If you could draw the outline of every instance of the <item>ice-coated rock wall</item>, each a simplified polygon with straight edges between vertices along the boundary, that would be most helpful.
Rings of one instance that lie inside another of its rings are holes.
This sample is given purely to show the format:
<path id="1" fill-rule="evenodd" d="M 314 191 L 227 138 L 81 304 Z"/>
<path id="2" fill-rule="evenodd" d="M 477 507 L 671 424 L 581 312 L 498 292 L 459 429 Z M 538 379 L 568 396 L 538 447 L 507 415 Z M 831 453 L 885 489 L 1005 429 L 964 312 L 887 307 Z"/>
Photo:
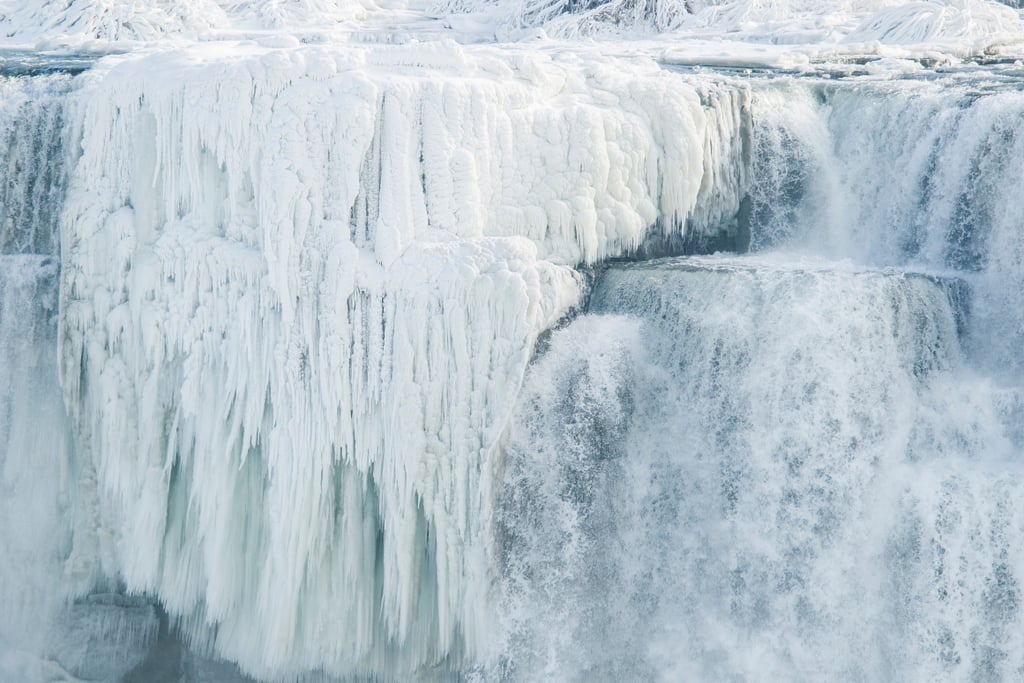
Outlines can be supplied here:
<path id="1" fill-rule="evenodd" d="M 425 672 L 486 654 L 490 641 L 490 469 L 536 336 L 578 302 L 582 286 L 572 266 L 627 252 L 658 221 L 677 230 L 698 198 L 703 171 L 705 117 L 698 96 L 678 78 L 648 65 L 559 64 L 537 56 L 470 56 L 452 43 L 435 46 L 335 51 L 321 48 L 229 54 L 207 51 L 117 60 L 86 75 L 68 110 L 74 155 L 63 225 L 61 377 L 81 456 L 97 479 L 101 538 L 94 575 L 121 576 L 129 592 L 154 594 L 178 621 L 187 638 L 263 677 L 278 678 L 318 669 L 332 674 Z"/>

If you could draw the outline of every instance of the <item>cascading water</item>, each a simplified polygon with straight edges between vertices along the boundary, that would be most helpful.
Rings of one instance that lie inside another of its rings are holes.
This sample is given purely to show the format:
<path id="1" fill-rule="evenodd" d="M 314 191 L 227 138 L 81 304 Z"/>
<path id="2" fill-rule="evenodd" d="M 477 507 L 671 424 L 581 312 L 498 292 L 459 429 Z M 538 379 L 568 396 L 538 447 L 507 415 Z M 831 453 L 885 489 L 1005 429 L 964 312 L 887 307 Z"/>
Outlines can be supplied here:
<path id="1" fill-rule="evenodd" d="M 1021 458 L 1019 362 L 1024 206 L 1014 196 L 1024 180 L 1024 100 L 1019 79 L 975 75 L 934 80 L 834 82 L 783 78 L 754 82 L 750 106 L 750 149 L 745 197 L 732 205 L 750 231 L 753 255 L 614 264 L 598 279 L 585 314 L 557 332 L 530 370 L 508 440 L 500 507 L 505 609 L 516 680 L 1015 680 L 1024 665 L 1021 600 L 1024 467 Z"/>
<path id="2" fill-rule="evenodd" d="M 68 680 L 72 674 L 86 680 L 117 680 L 144 660 L 158 628 L 156 610 L 150 601 L 119 594 L 115 580 L 94 575 L 95 530 L 87 527 L 96 505 L 80 482 L 93 476 L 73 456 L 72 437 L 57 378 L 58 344 L 59 219 L 67 184 L 63 119 L 65 100 L 72 85 L 67 74 L 0 77 L 0 280 L 0 520 L 0 640 L 0 679 L 15 681 Z"/>
<path id="3" fill-rule="evenodd" d="M 47 645 L 53 618 L 64 598 L 54 588 L 61 585 L 62 559 L 70 533 L 66 512 L 70 461 L 66 426 L 56 375 L 58 253 L 57 248 L 57 209 L 64 189 L 61 138 L 61 101 L 68 84 L 66 77 L 0 78 L 0 263 L 0 505 L 5 523 L 0 528 L 0 628 L 0 652 L 14 659 L 19 651 L 38 652 Z M 52 544 L 39 543 L 39 537 L 61 539 Z"/>
<path id="4" fill-rule="evenodd" d="M 77 80 L 32 66 L 0 87 L 0 680 L 225 681 L 365 677 L 375 680 L 1013 680 L 1024 667 L 1023 550 L 1024 365 L 1017 354 L 1024 331 L 1024 125 L 1024 75 L 1007 64 L 873 79 L 880 65 L 833 67 L 832 77 L 662 68 L 647 60 L 576 63 L 444 46 L 243 48 L 229 59 L 201 52 L 112 59 Z"/>
<path id="5" fill-rule="evenodd" d="M 509 448 L 502 507 L 508 554 L 510 614 L 524 614 L 546 651 L 530 640 L 524 680 L 550 674 L 570 681 L 583 674 L 603 680 L 746 680 L 762 676 L 790 680 L 896 680 L 1018 666 L 1004 660 L 1017 618 L 1014 550 L 1008 540 L 1024 520 L 1015 501 L 1024 485 L 990 385 L 964 368 L 956 330 L 963 283 L 886 271 L 860 271 L 786 259 L 668 261 L 613 267 L 600 279 L 586 315 L 553 336 L 550 349 L 533 369 Z"/>

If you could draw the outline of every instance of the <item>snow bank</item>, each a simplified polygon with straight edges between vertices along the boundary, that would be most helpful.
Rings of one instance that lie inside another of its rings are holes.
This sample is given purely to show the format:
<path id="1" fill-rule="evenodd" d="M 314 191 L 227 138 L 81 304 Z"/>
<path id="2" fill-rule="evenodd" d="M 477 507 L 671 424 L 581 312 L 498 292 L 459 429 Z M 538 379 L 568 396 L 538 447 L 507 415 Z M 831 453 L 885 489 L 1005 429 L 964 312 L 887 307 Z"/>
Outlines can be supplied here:
<path id="1" fill-rule="evenodd" d="M 368 9 L 376 8 L 372 0 L 268 0 L 261 2 L 242 0 L 45 0 L 39 2 L 22 2 L 18 0 L 0 0 L 0 30 L 16 43 L 48 47 L 69 47 L 108 50 L 113 46 L 176 39 L 210 38 L 217 31 L 317 28 L 321 30 L 363 17 Z"/>
<path id="2" fill-rule="evenodd" d="M 518 35 L 515 29 L 540 28 L 553 37 L 576 38 L 583 36 L 634 37 L 671 34 L 674 39 L 712 37 L 720 43 L 748 42 L 797 45 L 832 45 L 845 42 L 895 44 L 941 42 L 958 51 L 981 51 L 991 44 L 1009 41 L 1020 42 L 1024 31 L 1018 12 L 990 0 L 928 0 L 910 3 L 899 0 L 836 0 L 826 3 L 809 0 L 599 0 L 530 0 L 493 3 L 482 0 L 441 0 L 439 11 L 486 13 L 500 18 L 510 36 Z"/>
<path id="3" fill-rule="evenodd" d="M 539 37 L 574 38 L 589 37 L 649 39 L 664 34 L 673 40 L 713 37 L 724 44 L 743 42 L 814 46 L 856 43 L 862 50 L 874 45 L 940 42 L 942 49 L 975 53 L 1006 42 L 1022 43 L 1024 28 L 1019 13 L 993 0 L 835 0 L 825 3 L 808 0 L 396 0 L 387 3 L 374 0 L 143 0 L 43 0 L 39 3 L 0 0 L 0 31 L 11 45 L 113 51 L 156 41 L 207 40 L 274 34 L 311 41 L 402 42 L 437 39 L 439 35 L 464 42 L 533 40 Z"/>
<path id="4" fill-rule="evenodd" d="M 40 2 L 18 2 L 14 0 L 0 4 L 0 25 L 7 36 L 26 42 L 39 42 L 45 45 L 66 42 L 103 41 L 107 42 L 155 40 L 171 34 L 195 35 L 226 21 L 226 15 L 214 0 L 189 0 L 185 3 L 171 0 L 153 0 L 145 3 L 114 0 L 46 0 Z"/>
<path id="5" fill-rule="evenodd" d="M 880 10 L 863 21 L 846 39 L 851 42 L 864 41 L 877 41 L 889 44 L 911 44 L 967 41 L 984 43 L 986 39 L 1017 34 L 1018 41 L 1023 28 L 1018 13 L 1006 6 L 974 0 L 951 0 L 947 2 L 914 2 Z"/>
<path id="6" fill-rule="evenodd" d="M 434 46 L 270 51 L 236 46 L 112 60 L 88 75 L 68 109 L 75 156 L 63 227 L 61 373 L 77 443 L 97 474 L 103 544 L 93 573 L 123 577 L 129 591 L 155 594 L 180 621 L 186 636 L 264 678 L 285 678 L 308 670 L 407 676 L 485 656 L 489 643 L 491 467 L 536 337 L 577 302 L 582 288 L 573 267 L 634 248 L 658 217 L 678 226 L 696 201 L 702 178 L 705 119 L 696 93 L 649 61 L 557 64 L 543 57 L 476 55 L 444 42 Z"/>

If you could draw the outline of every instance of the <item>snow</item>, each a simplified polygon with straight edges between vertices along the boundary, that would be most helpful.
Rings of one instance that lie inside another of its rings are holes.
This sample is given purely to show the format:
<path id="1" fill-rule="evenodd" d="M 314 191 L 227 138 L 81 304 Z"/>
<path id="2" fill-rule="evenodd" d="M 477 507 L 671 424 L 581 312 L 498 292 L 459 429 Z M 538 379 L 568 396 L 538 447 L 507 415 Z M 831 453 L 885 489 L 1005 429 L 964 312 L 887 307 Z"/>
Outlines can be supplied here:
<path id="1" fill-rule="evenodd" d="M 835 59 L 853 53 L 875 54 L 886 47 L 901 46 L 962 56 L 985 54 L 1012 44 L 1019 55 L 1024 29 L 1019 12 L 993 0 L 835 0 L 825 3 L 802 0 L 601 0 L 583 4 L 561 0 L 396 0 L 388 2 L 369 0 L 188 0 L 183 2 L 120 0 L 45 0 L 40 3 L 0 0 L 0 27 L 9 45 L 38 49 L 117 52 L 153 44 L 252 38 L 277 40 L 286 35 L 304 42 L 427 42 L 443 38 L 462 42 L 543 43 L 597 39 L 614 49 L 623 40 L 639 40 L 667 47 L 705 51 L 709 40 L 715 42 L 711 64 L 725 64 L 729 54 L 747 52 L 747 44 L 784 45 L 812 60 Z"/>

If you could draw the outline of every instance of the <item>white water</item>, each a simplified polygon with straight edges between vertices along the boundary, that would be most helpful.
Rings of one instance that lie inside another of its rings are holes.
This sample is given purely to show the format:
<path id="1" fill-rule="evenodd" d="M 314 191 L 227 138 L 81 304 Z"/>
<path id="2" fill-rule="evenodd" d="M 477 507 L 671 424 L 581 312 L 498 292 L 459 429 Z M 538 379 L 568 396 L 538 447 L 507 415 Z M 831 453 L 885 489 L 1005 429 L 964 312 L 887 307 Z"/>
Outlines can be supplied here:
<path id="1" fill-rule="evenodd" d="M 1016 444 L 1007 437 L 998 391 L 964 367 L 949 296 L 958 284 L 896 273 L 814 270 L 782 260 L 667 262 L 649 266 L 615 267 L 602 277 L 586 315 L 555 335 L 547 354 L 533 367 L 510 441 L 502 506 L 507 548 L 508 600 L 518 679 L 599 680 L 1010 680 L 1021 663 L 1019 578 L 1024 561 L 1014 542 L 1024 523 L 1019 501 L 1024 482 Z"/>
<path id="2" fill-rule="evenodd" d="M 976 76 L 968 81 L 838 84 L 777 80 L 754 87 L 747 219 L 757 257 L 692 259 L 613 266 L 599 278 L 585 315 L 558 332 L 530 371 L 509 439 L 499 516 L 505 551 L 505 606 L 517 677 L 578 680 L 1013 680 L 1022 665 L 1020 582 L 1024 565 L 1017 541 L 1023 532 L 1019 344 L 1022 207 L 1013 197 L 1024 172 L 1018 132 L 1024 105 L 1018 85 Z"/>

